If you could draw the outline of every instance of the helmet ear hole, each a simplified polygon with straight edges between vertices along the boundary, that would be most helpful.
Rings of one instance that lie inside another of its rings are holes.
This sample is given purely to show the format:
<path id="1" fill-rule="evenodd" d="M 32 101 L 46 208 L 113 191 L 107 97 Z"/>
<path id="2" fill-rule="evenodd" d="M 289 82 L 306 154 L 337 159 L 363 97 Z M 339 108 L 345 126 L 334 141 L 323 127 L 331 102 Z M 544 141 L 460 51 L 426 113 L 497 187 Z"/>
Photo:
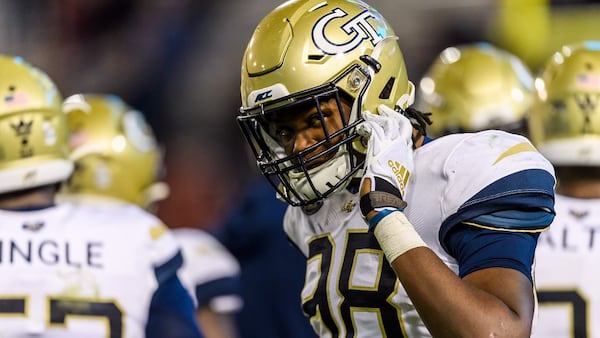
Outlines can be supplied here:
<path id="1" fill-rule="evenodd" d="M 390 77 L 386 83 L 384 87 L 379 96 L 379 99 L 385 100 L 389 99 L 395 82 L 395 78 L 394 77 Z"/>

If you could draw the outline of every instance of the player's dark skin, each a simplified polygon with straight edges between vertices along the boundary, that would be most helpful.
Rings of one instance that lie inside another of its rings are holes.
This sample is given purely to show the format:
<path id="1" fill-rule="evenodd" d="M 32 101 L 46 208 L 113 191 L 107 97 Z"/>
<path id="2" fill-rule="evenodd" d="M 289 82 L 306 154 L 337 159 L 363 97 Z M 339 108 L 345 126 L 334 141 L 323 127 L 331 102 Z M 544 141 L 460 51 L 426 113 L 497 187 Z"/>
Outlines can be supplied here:
<path id="1" fill-rule="evenodd" d="M 343 127 L 344 123 L 342 116 L 339 112 L 335 97 L 321 103 L 322 121 L 321 115 L 315 107 L 304 109 L 297 107 L 292 110 L 287 110 L 281 114 L 273 114 L 269 119 L 269 133 L 284 149 L 287 154 L 297 153 L 324 139 L 323 121 L 326 123 L 327 131 L 331 134 Z M 304 156 L 306 159 L 325 150 L 329 144 L 338 141 L 344 137 L 343 134 L 333 138 L 331 142 L 326 143 L 310 152 Z M 335 152 L 331 152 L 328 156 L 322 156 L 318 160 L 308 163 L 309 168 L 315 167 L 325 162 L 335 155 Z"/>
<path id="2" fill-rule="evenodd" d="M 428 247 L 418 247 L 405 252 L 390 264 L 407 292 L 425 324 L 434 337 L 529 337 L 534 313 L 534 297 L 533 286 L 527 277 L 517 270 L 506 268 L 487 268 L 473 272 L 461 279 L 441 261 L 439 257 Z M 325 134 L 315 106 L 302 112 L 288 115 L 287 119 L 282 118 L 271 122 L 271 132 L 281 143 L 287 154 L 298 152 L 323 139 Z M 329 133 L 341 128 L 343 120 L 334 98 L 321 103 L 321 109 L 326 115 L 324 120 Z M 369 180 L 365 180 L 360 192 L 361 196 L 369 192 L 370 186 Z M 343 107 L 346 121 L 351 107 L 345 101 Z M 423 136 L 415 142 L 417 148 L 423 144 Z M 368 215 L 368 220 L 375 215 L 374 211 Z"/>
<path id="3" fill-rule="evenodd" d="M 600 197 L 600 168 L 589 166 L 555 166 L 557 181 L 556 192 L 566 196 L 583 199 L 598 198 Z"/>
<path id="4" fill-rule="evenodd" d="M 48 185 L 44 186 L 25 190 L 0 194 L 0 209 L 13 210 L 36 207 L 40 208 L 52 206 L 53 205 L 57 189 L 56 185 Z"/>

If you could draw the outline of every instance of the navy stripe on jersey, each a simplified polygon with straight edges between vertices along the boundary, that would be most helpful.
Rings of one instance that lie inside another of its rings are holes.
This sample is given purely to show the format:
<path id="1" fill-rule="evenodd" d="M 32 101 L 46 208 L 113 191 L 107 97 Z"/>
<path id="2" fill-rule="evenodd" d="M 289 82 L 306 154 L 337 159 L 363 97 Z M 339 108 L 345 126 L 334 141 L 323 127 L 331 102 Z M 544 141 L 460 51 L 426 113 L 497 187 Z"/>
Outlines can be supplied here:
<path id="1" fill-rule="evenodd" d="M 554 216 L 554 177 L 547 171 L 540 169 L 529 169 L 514 173 L 496 181 L 483 189 L 463 204 L 456 213 L 445 220 L 440 228 L 439 239 L 445 250 L 449 252 L 447 245 L 447 235 L 454 226 L 463 222 L 469 222 L 477 223 L 476 219 L 482 220 L 486 222 L 485 226 L 502 230 L 542 231 L 550 224 Z M 507 210 L 513 210 L 518 212 L 501 214 Z M 490 217 L 481 217 L 488 214 Z"/>
<path id="2" fill-rule="evenodd" d="M 549 172 L 539 169 L 529 169 L 509 175 L 489 185 L 463 204 L 456 213 L 445 220 L 440 228 L 439 239 L 445 250 L 459 262 L 459 273 L 461 277 L 478 270 L 493 267 L 500 267 L 516 269 L 532 280 L 531 269 L 539 232 L 549 226 L 554 217 L 554 178 Z M 487 229 L 469 225 L 462 222 L 471 222 L 488 227 Z"/>
<path id="3" fill-rule="evenodd" d="M 158 287 L 153 296 L 151 301 L 148 322 L 146 326 L 146 337 L 149 338 L 175 337 L 180 338 L 202 338 L 202 337 L 195 318 L 195 309 L 193 301 L 191 297 L 180 281 L 177 275 L 177 271 L 183 264 L 183 257 L 180 250 L 172 258 L 165 263 L 155 268 L 155 273 L 158 283 Z"/>
<path id="4" fill-rule="evenodd" d="M 478 216 L 472 219 L 473 222 L 479 225 L 492 227 L 496 228 L 511 229 L 523 228 L 528 229 L 536 229 L 541 225 L 550 224 L 553 220 L 555 215 L 545 210 L 529 210 L 525 211 L 521 210 L 508 210 L 498 211 L 491 214 Z"/>
<path id="5" fill-rule="evenodd" d="M 181 251 L 179 251 L 173 257 L 163 264 L 154 268 L 155 275 L 159 284 L 163 283 L 167 279 L 171 277 L 172 275 L 176 274 L 177 270 L 183 265 L 183 257 Z"/>
<path id="6" fill-rule="evenodd" d="M 453 229 L 447 236 L 447 246 L 452 249 L 448 252 L 458 261 L 459 269 L 459 275 L 461 278 L 475 271 L 486 268 L 496 267 L 511 268 L 519 271 L 525 275 L 532 282 L 532 277 L 531 273 L 534 254 L 539 233 L 507 232 L 477 228 L 462 224 Z"/>
<path id="7" fill-rule="evenodd" d="M 212 299 L 219 296 L 225 296 L 232 295 L 241 297 L 241 281 L 239 277 L 235 276 L 229 276 L 195 286 L 195 290 L 197 302 L 199 307 L 207 306 Z"/>
<path id="8" fill-rule="evenodd" d="M 164 279 L 154 294 L 150 306 L 149 318 L 146 327 L 146 338 L 201 338 L 203 337 L 196 321 L 194 304 L 191 297 L 180 281 L 176 274 L 172 274 Z"/>
<path id="9" fill-rule="evenodd" d="M 500 198 L 511 197 L 524 194 L 534 195 L 539 195 L 540 199 L 536 200 L 529 199 L 525 200 L 516 200 L 516 203 L 511 203 L 511 200 L 502 200 L 509 203 L 509 208 L 504 208 L 504 210 L 522 206 L 527 207 L 542 207 L 553 210 L 554 202 L 554 191 L 555 179 L 548 171 L 541 169 L 527 169 L 506 176 L 494 182 L 483 189 L 463 204 L 459 209 L 459 213 L 463 210 L 469 208 L 474 205 L 479 205 L 483 202 L 494 201 Z"/>

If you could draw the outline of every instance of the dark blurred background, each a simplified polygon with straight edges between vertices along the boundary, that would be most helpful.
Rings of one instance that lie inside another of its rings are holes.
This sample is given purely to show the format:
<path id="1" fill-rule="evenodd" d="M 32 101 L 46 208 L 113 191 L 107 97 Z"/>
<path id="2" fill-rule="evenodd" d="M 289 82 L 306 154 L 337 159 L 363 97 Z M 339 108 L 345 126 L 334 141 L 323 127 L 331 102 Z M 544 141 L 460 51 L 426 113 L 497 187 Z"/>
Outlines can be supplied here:
<path id="1" fill-rule="evenodd" d="M 189 0 L 0 0 L 0 53 L 19 55 L 46 71 L 55 81 L 65 97 L 78 92 L 105 92 L 117 94 L 146 115 L 166 150 L 166 180 L 171 186 L 171 196 L 160 205 L 159 214 L 171 227 L 190 226 L 209 228 L 220 221 L 245 184 L 256 173 L 234 118 L 239 107 L 239 77 L 241 56 L 254 28 L 261 18 L 281 2 L 270 0 L 231 0 L 211 1 Z M 564 0 L 373 0 L 369 3 L 379 10 L 394 27 L 400 39 L 410 79 L 416 84 L 434 58 L 443 48 L 456 44 L 485 40 L 496 44 L 520 56 L 535 72 L 550 54 L 562 44 L 587 39 L 600 39 L 600 1 Z"/>

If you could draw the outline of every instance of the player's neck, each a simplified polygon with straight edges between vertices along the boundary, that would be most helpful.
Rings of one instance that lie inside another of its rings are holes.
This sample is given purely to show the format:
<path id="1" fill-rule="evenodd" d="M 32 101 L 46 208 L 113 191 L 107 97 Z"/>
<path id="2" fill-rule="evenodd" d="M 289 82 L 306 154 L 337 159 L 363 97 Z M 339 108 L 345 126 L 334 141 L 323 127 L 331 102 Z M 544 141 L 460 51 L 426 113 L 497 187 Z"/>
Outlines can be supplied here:
<path id="1" fill-rule="evenodd" d="M 53 206 L 56 192 L 56 187 L 52 186 L 44 186 L 36 188 L 2 194 L 0 194 L 0 209 L 15 210 L 31 208 L 41 208 Z"/>
<path id="2" fill-rule="evenodd" d="M 425 136 L 421 135 L 418 139 L 414 140 L 414 147 L 415 149 L 421 147 L 423 144 L 425 140 Z M 413 137 L 417 136 L 416 135 L 416 130 L 414 130 L 413 133 Z"/>

